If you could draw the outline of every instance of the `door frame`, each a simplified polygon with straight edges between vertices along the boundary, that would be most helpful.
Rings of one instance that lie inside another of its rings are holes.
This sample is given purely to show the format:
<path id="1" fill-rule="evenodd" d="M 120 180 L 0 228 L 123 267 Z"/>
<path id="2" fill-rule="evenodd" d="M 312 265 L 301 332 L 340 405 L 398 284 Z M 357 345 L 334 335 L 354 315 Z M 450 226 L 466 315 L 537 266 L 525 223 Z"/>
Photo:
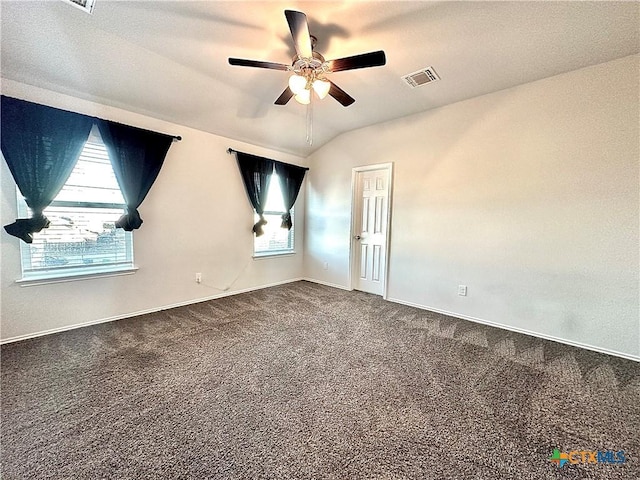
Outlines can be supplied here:
<path id="1" fill-rule="evenodd" d="M 392 198 L 393 190 L 393 161 L 387 163 L 375 164 L 356 167 L 352 168 L 351 193 L 351 219 L 349 249 L 349 289 L 354 290 L 356 270 L 355 265 L 356 261 L 355 246 L 355 231 L 357 220 L 355 213 L 355 209 L 358 201 L 358 188 L 357 181 L 358 173 L 367 171 L 384 170 L 388 170 L 388 182 L 387 186 L 388 194 L 388 199 L 385 238 L 386 236 L 383 290 L 382 299 L 387 300 L 388 280 L 390 258 L 391 228 L 392 208 L 393 202 Z"/>

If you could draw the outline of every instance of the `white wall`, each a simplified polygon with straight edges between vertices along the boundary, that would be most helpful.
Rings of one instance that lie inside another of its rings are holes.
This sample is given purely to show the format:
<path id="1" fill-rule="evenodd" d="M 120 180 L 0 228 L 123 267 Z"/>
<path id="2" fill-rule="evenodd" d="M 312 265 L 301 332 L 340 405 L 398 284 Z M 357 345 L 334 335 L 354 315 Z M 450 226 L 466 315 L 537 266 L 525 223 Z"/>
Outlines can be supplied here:
<path id="1" fill-rule="evenodd" d="M 173 142 L 158 178 L 139 210 L 145 223 L 134 234 L 134 258 L 139 270 L 132 275 L 32 286 L 20 286 L 14 282 L 20 278 L 19 240 L 2 231 L 0 235 L 1 303 L 1 340 L 6 340 L 83 323 L 124 316 L 165 306 L 196 301 L 222 294 L 296 279 L 302 277 L 304 225 L 304 184 L 296 204 L 296 255 L 252 260 L 252 236 L 253 214 L 240 177 L 234 156 L 226 154 L 227 147 L 303 166 L 305 159 L 246 144 L 181 126 L 9 81 L 3 80 L 2 93 L 7 95 L 183 137 L 182 142 Z M 3 159 L 0 166 L 1 196 L 0 225 L 6 225 L 16 218 L 15 184 Z M 203 282 L 199 285 L 195 283 L 195 272 L 202 272 Z"/>
<path id="2" fill-rule="evenodd" d="M 394 162 L 394 185 L 388 299 L 527 331 L 640 359 L 639 308 L 639 56 L 632 56 L 472 99 L 409 117 L 344 134 L 310 156 L 311 169 L 307 189 L 305 272 L 310 279 L 348 287 L 351 192 L 351 168 L 360 165 Z M 457 285 L 468 285 L 468 297 L 457 297 Z"/>
<path id="3" fill-rule="evenodd" d="M 5 94 L 181 136 L 185 139 L 173 145 L 154 187 L 140 209 L 145 225 L 135 233 L 135 260 L 140 270 L 134 275 L 25 287 L 15 284 L 20 275 L 18 239 L 0 233 L 0 336 L 3 340 L 207 298 L 226 293 L 305 277 L 348 288 L 351 167 L 394 161 L 394 193 L 388 298 L 394 300 L 497 324 L 629 356 L 640 357 L 639 293 L 639 56 L 632 56 L 342 135 L 306 159 L 312 167 L 306 185 L 306 219 L 304 186 L 296 207 L 296 256 L 259 260 L 251 260 L 251 210 L 232 156 L 225 154 L 228 147 L 301 165 L 306 160 L 121 110 L 4 80 L 1 91 Z M 0 225 L 11 223 L 16 216 L 15 186 L 4 161 L 0 161 Z M 459 283 L 470 287 L 467 298 L 455 295 Z M 194 283 L 194 272 L 203 272 L 203 285 Z M 304 267 L 302 255 L 304 220 L 306 221 Z"/>

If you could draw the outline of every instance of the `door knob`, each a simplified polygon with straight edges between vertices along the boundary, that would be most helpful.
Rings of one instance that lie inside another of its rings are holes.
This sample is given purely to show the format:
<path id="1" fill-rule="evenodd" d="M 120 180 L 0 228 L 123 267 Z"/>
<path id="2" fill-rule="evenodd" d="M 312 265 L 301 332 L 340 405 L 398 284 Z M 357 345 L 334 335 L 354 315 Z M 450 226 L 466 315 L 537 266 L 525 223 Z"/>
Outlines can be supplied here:
<path id="1" fill-rule="evenodd" d="M 357 240 L 360 240 L 362 237 L 360 235 L 356 235 L 354 238 Z"/>

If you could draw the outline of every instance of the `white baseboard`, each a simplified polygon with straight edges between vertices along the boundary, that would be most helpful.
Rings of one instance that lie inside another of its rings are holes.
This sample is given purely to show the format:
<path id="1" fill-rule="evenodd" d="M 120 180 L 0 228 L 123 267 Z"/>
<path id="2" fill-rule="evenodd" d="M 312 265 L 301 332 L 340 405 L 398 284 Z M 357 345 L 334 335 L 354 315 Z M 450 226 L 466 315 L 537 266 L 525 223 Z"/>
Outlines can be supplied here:
<path id="1" fill-rule="evenodd" d="M 573 346 L 635 361 L 640 363 L 640 357 L 626 353 L 590 345 L 561 338 L 529 330 L 511 326 L 478 318 L 414 303 L 397 299 L 387 298 L 388 301 L 413 307 L 420 309 L 442 314 L 452 317 L 515 332 L 520 333 L 539 338 Z"/>
<path id="2" fill-rule="evenodd" d="M 354 290 L 343 285 L 335 284 L 332 283 L 319 280 L 310 278 L 303 278 L 302 280 L 327 286 L 344 290 L 349 291 Z"/>
<path id="3" fill-rule="evenodd" d="M 291 283 L 302 280 L 348 291 L 353 290 L 345 286 L 310 278 L 295 278 L 282 281 L 238 290 L 223 292 L 210 296 L 190 300 L 120 315 L 46 330 L 42 331 L 8 338 L 0 340 L 0 344 L 6 344 L 70 330 L 142 315 L 194 304 L 263 289 L 275 286 Z M 640 362 L 640 357 L 626 353 L 577 342 L 537 332 L 490 321 L 483 319 L 397 299 L 387 297 L 388 301 L 465 320 L 532 336 L 585 349 Z"/>
<path id="4" fill-rule="evenodd" d="M 220 298 L 249 292 L 303 280 L 302 278 L 297 278 L 238 290 L 224 292 L 210 296 L 190 300 L 152 308 L 110 317 L 56 328 L 8 338 L 0 340 L 0 344 L 6 344 L 38 337 L 89 326 L 138 316 L 148 314 L 179 307 L 190 305 Z"/>

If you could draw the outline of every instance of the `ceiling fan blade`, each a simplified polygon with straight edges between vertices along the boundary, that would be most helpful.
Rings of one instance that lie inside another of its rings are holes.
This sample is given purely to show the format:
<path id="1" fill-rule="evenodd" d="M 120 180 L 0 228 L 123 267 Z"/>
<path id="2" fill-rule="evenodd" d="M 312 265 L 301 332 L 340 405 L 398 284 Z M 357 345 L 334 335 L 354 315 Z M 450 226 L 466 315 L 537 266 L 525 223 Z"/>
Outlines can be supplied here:
<path id="1" fill-rule="evenodd" d="M 307 18 L 305 14 L 301 12 L 290 10 L 285 10 L 285 14 L 292 36 L 297 54 L 301 57 L 308 58 L 312 58 L 312 47 L 311 38 L 309 32 Z"/>
<path id="2" fill-rule="evenodd" d="M 262 61 L 252 60 L 233 58 L 228 59 L 230 65 L 252 67 L 270 69 L 286 71 L 289 69 L 288 65 L 278 63 Z"/>
<path id="3" fill-rule="evenodd" d="M 287 104 L 290 99 L 294 96 L 294 94 L 289 87 L 287 87 L 278 98 L 274 103 L 277 105 L 283 105 Z"/>
<path id="4" fill-rule="evenodd" d="M 329 81 L 331 85 L 330 87 L 329 94 L 345 107 L 349 106 L 355 102 L 355 99 L 349 95 L 343 90 L 334 83 Z"/>
<path id="5" fill-rule="evenodd" d="M 386 64 L 386 57 L 384 51 L 381 50 L 338 59 L 328 61 L 329 70 L 333 72 L 378 66 L 382 66 Z"/>

